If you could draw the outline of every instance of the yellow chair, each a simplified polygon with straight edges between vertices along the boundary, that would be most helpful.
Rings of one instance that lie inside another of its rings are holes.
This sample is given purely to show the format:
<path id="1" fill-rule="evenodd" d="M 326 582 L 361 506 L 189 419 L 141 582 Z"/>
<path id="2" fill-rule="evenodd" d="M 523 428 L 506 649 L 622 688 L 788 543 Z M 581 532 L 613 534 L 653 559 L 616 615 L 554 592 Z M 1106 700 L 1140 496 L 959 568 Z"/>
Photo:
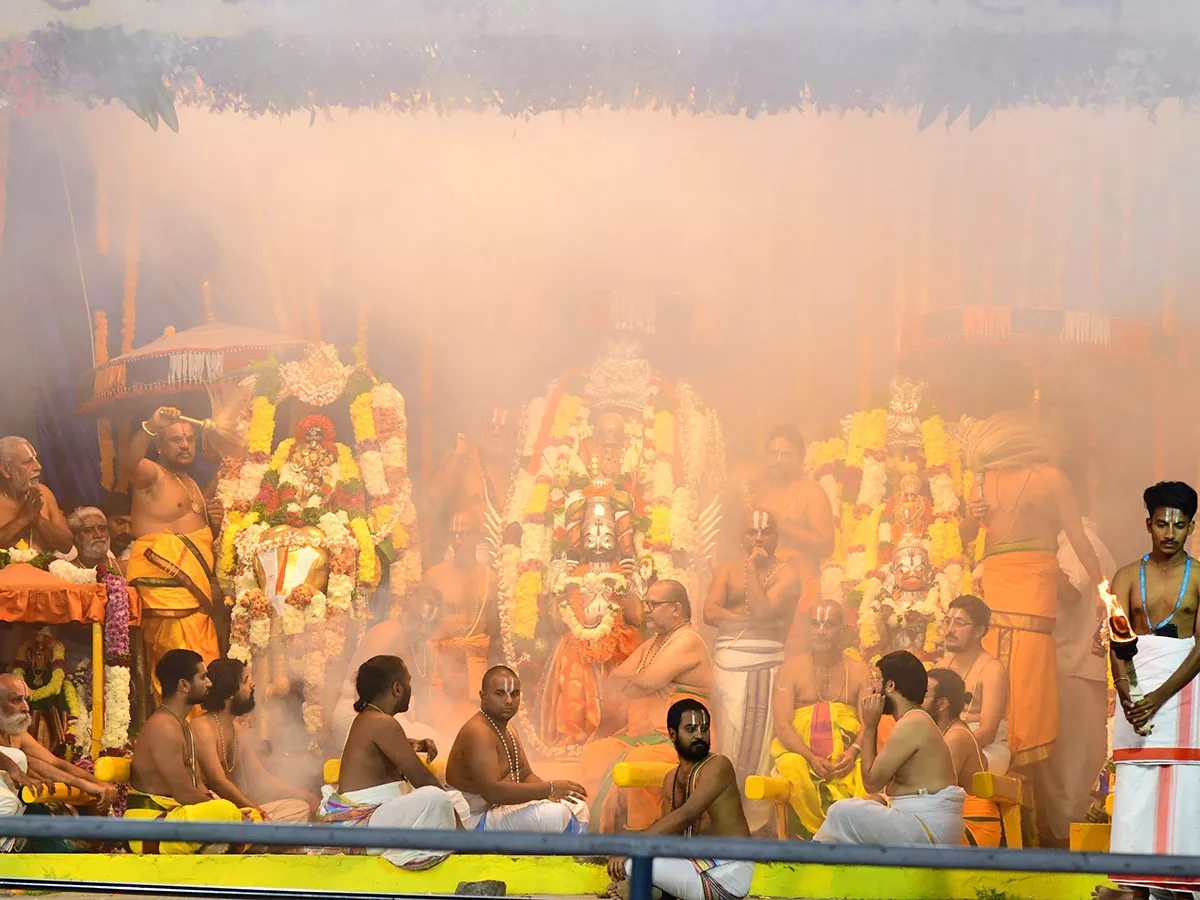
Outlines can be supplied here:
<path id="1" fill-rule="evenodd" d="M 1109 792 L 1104 801 L 1104 809 L 1109 818 L 1110 822 L 1078 822 L 1070 824 L 1070 849 L 1074 851 L 1097 852 L 1106 852 L 1110 850 L 1111 837 L 1111 820 L 1113 808 L 1113 794 Z"/>
<path id="2" fill-rule="evenodd" d="M 1000 811 L 1002 824 L 1006 845 L 1010 848 L 1023 848 L 1023 841 L 1021 827 L 1021 808 L 1023 797 L 1023 785 L 1020 779 L 1009 776 L 999 775 L 984 771 L 976 773 L 973 780 L 973 792 L 976 797 L 993 801 Z"/>
<path id="3" fill-rule="evenodd" d="M 118 784 L 127 784 L 131 777 L 131 770 L 132 766 L 131 759 L 123 757 L 102 757 L 95 762 L 94 776 L 99 782 Z"/>
<path id="4" fill-rule="evenodd" d="M 790 804 L 792 784 L 784 778 L 769 776 L 749 776 L 746 780 L 744 791 L 746 799 L 750 800 L 771 802 L 774 806 L 777 837 L 780 841 L 790 839 L 788 824 L 788 811 Z"/>
<path id="5" fill-rule="evenodd" d="M 323 766 L 323 777 L 324 783 L 336 788 L 340 778 L 340 758 L 332 758 L 326 760 Z M 425 761 L 425 765 L 440 782 L 445 783 L 445 758 L 440 757 L 432 762 Z"/>
<path id="6" fill-rule="evenodd" d="M 612 774 L 614 785 L 620 788 L 661 787 L 668 772 L 676 766 L 672 763 L 646 761 L 642 762 L 623 762 L 615 765 Z"/>
<path id="7" fill-rule="evenodd" d="M 27 805 L 37 804 L 58 803 L 79 806 L 93 805 L 97 798 L 79 789 L 57 782 L 36 790 L 23 786 L 20 791 L 20 800 Z M 131 760 L 123 757 L 101 757 L 95 764 L 95 777 L 99 782 L 118 784 L 127 784 L 131 774 Z"/>

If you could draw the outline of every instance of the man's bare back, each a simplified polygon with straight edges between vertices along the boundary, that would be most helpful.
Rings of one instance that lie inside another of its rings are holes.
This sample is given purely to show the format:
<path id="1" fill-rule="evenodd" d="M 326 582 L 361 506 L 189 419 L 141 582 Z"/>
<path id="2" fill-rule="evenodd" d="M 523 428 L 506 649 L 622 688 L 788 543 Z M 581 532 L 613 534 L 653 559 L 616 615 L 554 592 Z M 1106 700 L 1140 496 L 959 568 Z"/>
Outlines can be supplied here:
<path id="1" fill-rule="evenodd" d="M 922 710 L 915 709 L 902 716 L 889 736 L 880 758 L 884 758 L 893 747 L 897 753 L 905 753 L 904 758 L 895 771 L 887 788 L 889 796 L 905 796 L 923 793 L 934 794 L 957 782 L 957 775 L 952 757 L 943 735 L 931 717 Z"/>
<path id="2" fill-rule="evenodd" d="M 351 727 L 342 751 L 338 790 L 344 793 L 405 780 L 417 788 L 437 781 L 416 755 L 402 726 L 391 716 L 377 710 L 367 708 L 356 717 Z"/>

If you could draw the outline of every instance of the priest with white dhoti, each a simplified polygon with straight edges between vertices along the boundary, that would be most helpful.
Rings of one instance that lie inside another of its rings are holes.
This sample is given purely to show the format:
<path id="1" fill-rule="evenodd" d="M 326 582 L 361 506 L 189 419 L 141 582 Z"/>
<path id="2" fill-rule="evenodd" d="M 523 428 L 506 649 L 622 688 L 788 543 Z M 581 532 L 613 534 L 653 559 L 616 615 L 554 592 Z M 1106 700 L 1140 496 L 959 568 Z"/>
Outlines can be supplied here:
<path id="1" fill-rule="evenodd" d="M 395 716 L 407 710 L 411 693 L 411 680 L 405 663 L 395 656 L 376 656 L 361 664 L 356 675 L 357 700 L 355 707 L 358 714 L 350 728 L 341 757 L 339 783 L 336 790 L 326 784 L 317 815 L 318 822 L 388 828 L 457 829 L 468 812 L 459 794 L 444 789 L 416 753 L 424 753 L 430 761 L 437 755 L 436 745 L 427 740 L 411 741 Z M 373 849 L 366 852 L 381 856 L 400 868 L 426 869 L 444 860 L 450 852 L 400 849 Z"/>
<path id="2" fill-rule="evenodd" d="M 449 786 L 462 792 L 470 812 L 463 824 L 469 829 L 488 831 L 518 831 L 552 833 L 586 832 L 589 818 L 585 789 L 577 783 L 563 779 L 544 780 L 534 773 L 518 737 L 508 725 L 519 709 L 522 683 L 514 671 L 498 665 L 484 674 L 480 696 L 480 712 L 466 722 L 457 736 L 447 761 L 446 780 Z"/>
<path id="3" fill-rule="evenodd" d="M 964 834 L 963 806 L 967 793 L 958 785 L 953 759 L 936 722 L 921 708 L 929 683 L 923 664 L 908 651 L 895 651 L 880 658 L 873 674 L 874 691 L 861 702 L 863 786 L 874 793 L 868 798 L 842 799 L 832 804 L 814 840 L 832 843 L 873 844 L 961 845 Z M 877 747 L 879 723 L 884 712 L 895 717 L 896 724 L 882 750 Z"/>
<path id="4" fill-rule="evenodd" d="M 1185 548 L 1197 510 L 1197 493 L 1181 481 L 1154 484 L 1143 493 L 1152 552 L 1120 569 L 1114 577 L 1110 594 L 1100 591 L 1110 608 L 1112 670 L 1123 713 L 1114 718 L 1112 732 L 1113 761 L 1116 771 L 1110 843 L 1111 852 L 1200 856 L 1200 818 L 1195 807 L 1200 788 L 1200 649 L 1197 645 L 1197 608 L 1200 603 L 1200 576 Z M 1095 896 L 1103 898 L 1170 896 L 1172 891 L 1200 898 L 1200 875 L 1188 877 L 1113 876 L 1122 889 L 1100 888 Z M 1130 655 L 1133 634 L 1138 642 L 1130 663 L 1124 660 Z"/>

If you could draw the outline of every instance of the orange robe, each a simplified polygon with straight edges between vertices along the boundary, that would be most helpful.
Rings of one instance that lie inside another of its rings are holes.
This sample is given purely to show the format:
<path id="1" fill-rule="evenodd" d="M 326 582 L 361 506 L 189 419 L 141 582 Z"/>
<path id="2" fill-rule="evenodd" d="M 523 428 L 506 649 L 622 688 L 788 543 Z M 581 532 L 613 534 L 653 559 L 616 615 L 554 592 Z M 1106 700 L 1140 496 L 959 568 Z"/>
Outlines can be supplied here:
<path id="1" fill-rule="evenodd" d="M 214 624 L 204 605 L 173 573 L 159 566 L 146 557 L 147 548 L 188 577 L 207 600 L 207 609 L 211 609 L 212 599 L 211 582 L 214 558 L 212 533 L 207 526 L 187 535 L 163 533 L 141 537 L 134 542 L 126 576 L 131 586 L 136 587 L 142 602 L 144 635 L 148 669 L 152 674 L 158 662 L 171 649 L 190 649 L 200 654 L 206 664 L 221 656 Z M 161 688 L 156 679 L 151 678 L 155 700 L 161 703 Z"/>
<path id="2" fill-rule="evenodd" d="M 611 633 L 605 638 L 583 642 L 568 632 L 562 636 L 545 671 L 541 713 L 541 733 L 543 741 L 549 745 L 583 744 L 589 741 L 601 724 L 601 679 L 630 655 L 640 643 L 640 632 L 625 623 L 622 613 L 617 612 Z"/>
<path id="3" fill-rule="evenodd" d="M 661 817 L 661 790 L 657 788 L 616 788 L 612 779 L 612 771 L 619 762 L 653 762 L 676 763 L 678 757 L 674 746 L 667 736 L 666 717 L 670 706 L 684 698 L 696 699 L 708 706 L 711 699 L 706 695 L 680 689 L 663 696 L 658 695 L 630 700 L 628 706 L 628 722 L 625 728 L 610 737 L 590 743 L 584 749 L 581 760 L 581 780 L 592 800 L 592 821 L 602 833 L 615 833 L 620 797 L 624 797 L 626 804 L 625 831 L 643 831 Z"/>
<path id="4" fill-rule="evenodd" d="M 1027 766 L 1050 758 L 1058 730 L 1058 712 L 1055 628 L 1057 599 L 1056 579 L 1057 565 L 1055 552 L 1038 550 L 1005 549 L 1001 546 L 983 559 L 983 599 L 992 611 L 991 627 L 983 639 L 983 647 L 1000 660 L 1008 672 L 1010 687 L 1007 714 L 1008 744 L 1012 753 L 1011 768 Z"/>

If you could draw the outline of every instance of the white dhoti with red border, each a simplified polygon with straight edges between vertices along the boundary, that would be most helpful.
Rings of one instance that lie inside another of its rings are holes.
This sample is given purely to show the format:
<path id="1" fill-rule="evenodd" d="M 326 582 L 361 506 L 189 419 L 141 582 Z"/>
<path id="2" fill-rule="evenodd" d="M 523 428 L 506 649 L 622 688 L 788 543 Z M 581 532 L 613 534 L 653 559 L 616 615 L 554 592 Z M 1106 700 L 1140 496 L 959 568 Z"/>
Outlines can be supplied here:
<path id="1" fill-rule="evenodd" d="M 1139 736 L 1119 711 L 1113 723 L 1113 756 L 1116 772 L 1110 848 L 1111 852 L 1200 856 L 1200 818 L 1195 803 L 1200 794 L 1200 679 L 1194 679 L 1155 714 L 1150 735 Z M 1144 634 L 1138 638 L 1138 652 L 1134 661 L 1141 689 L 1147 694 L 1162 684 L 1181 666 L 1194 647 L 1195 638 L 1179 639 Z M 1113 880 L 1125 886 L 1184 892 L 1200 892 L 1200 872 L 1193 878 L 1120 875 Z"/>

